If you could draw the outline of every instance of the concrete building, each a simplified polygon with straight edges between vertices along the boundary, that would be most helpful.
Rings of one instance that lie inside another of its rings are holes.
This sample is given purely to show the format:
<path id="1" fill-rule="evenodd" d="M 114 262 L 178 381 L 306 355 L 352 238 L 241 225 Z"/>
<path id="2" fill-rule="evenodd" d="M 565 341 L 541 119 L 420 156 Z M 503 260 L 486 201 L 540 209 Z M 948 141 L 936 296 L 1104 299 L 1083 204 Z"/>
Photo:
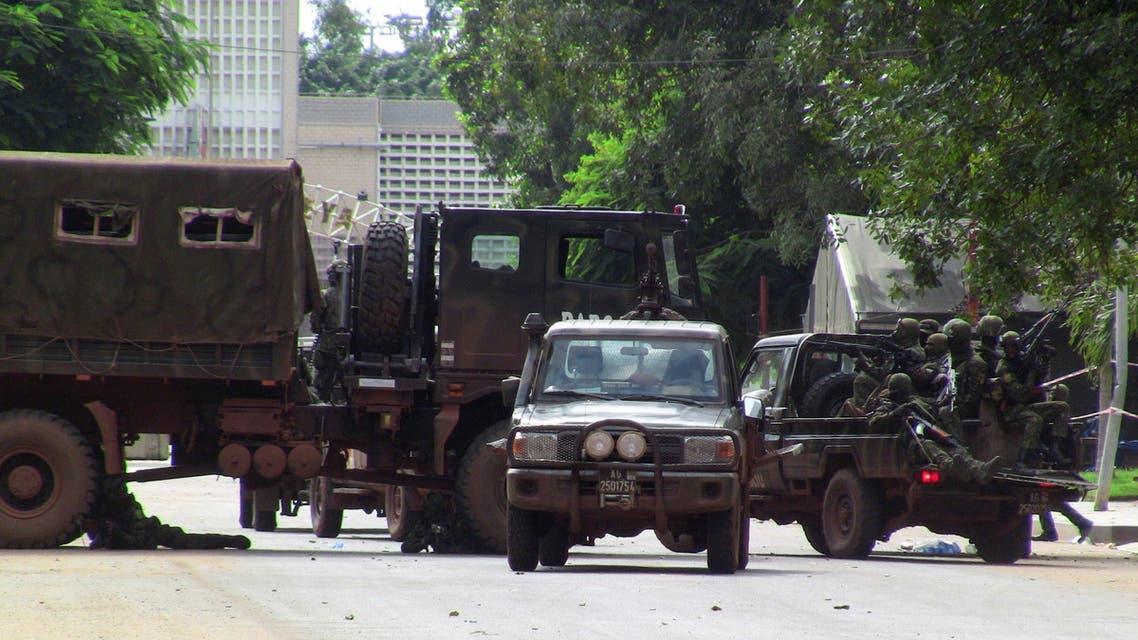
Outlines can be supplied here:
<path id="1" fill-rule="evenodd" d="M 501 206 L 505 204 L 511 192 L 508 185 L 491 177 L 485 170 L 458 119 L 458 107 L 447 100 L 387 100 L 374 97 L 302 96 L 299 102 L 297 158 L 304 170 L 306 182 L 351 194 L 367 194 L 366 198 L 398 212 L 412 214 L 418 204 L 427 208 L 441 201 L 451 205 Z"/>
<path id="2" fill-rule="evenodd" d="M 186 106 L 176 105 L 154 118 L 150 154 L 215 158 L 281 159 L 296 156 L 299 26 L 299 0 L 179 0 L 174 6 L 198 26 L 192 37 L 205 39 L 214 45 L 207 68 L 198 78 L 197 86 Z"/>

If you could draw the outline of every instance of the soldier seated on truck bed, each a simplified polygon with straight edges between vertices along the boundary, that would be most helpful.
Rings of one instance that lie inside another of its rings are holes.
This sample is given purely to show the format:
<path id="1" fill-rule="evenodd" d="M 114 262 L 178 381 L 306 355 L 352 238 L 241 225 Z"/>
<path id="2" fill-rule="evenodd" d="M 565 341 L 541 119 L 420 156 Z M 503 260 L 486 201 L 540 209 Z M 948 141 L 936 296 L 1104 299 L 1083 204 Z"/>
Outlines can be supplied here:
<path id="1" fill-rule="evenodd" d="M 869 431 L 877 433 L 905 431 L 912 433 L 919 451 L 949 476 L 962 482 L 975 481 L 986 485 L 1003 464 L 1003 460 L 998 456 L 987 462 L 978 461 L 957 441 L 933 423 L 931 413 L 923 401 L 912 395 L 912 380 L 906 373 L 896 373 L 889 376 L 888 391 L 875 397 L 869 409 Z"/>

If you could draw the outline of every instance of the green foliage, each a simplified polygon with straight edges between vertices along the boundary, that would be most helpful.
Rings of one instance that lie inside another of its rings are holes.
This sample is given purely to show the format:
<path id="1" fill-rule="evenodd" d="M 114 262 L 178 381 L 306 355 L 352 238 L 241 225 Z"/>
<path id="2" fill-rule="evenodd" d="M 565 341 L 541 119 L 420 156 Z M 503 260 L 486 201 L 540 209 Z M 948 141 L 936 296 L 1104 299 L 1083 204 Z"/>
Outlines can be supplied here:
<path id="1" fill-rule="evenodd" d="M 1063 3 L 1016 0 L 994 3 L 909 0 L 879 3 L 803 2 L 794 21 L 787 67 L 822 80 L 827 93 L 808 105 L 812 125 L 832 136 L 859 160 L 859 179 L 871 201 L 875 232 L 910 264 L 919 284 L 931 284 L 948 257 L 973 249 L 976 260 L 967 270 L 968 282 L 988 307 L 1007 308 L 1026 291 L 1056 303 L 1079 295 L 1088 306 L 1078 314 L 1093 313 L 1104 292 L 1088 293 L 1091 283 L 1101 280 L 1105 291 L 1134 280 L 1134 259 L 1115 247 L 1119 238 L 1134 248 L 1138 239 L 1138 201 L 1135 187 L 1138 146 L 1138 13 L 1114 2 Z"/>
<path id="2" fill-rule="evenodd" d="M 153 0 L 52 0 L 37 2 L 0 2 L 0 149 L 120 153 L 137 151 L 149 141 L 149 116 L 166 108 L 170 101 L 185 101 L 194 81 L 195 73 L 204 67 L 209 55 L 205 44 L 182 35 L 194 25 L 182 15 Z"/>
<path id="3" fill-rule="evenodd" d="M 808 95 L 821 93 L 814 78 L 803 81 L 780 65 L 792 3 L 744 0 L 648 3 L 631 0 L 603 0 L 586 4 L 539 0 L 465 0 L 458 32 L 442 59 L 449 96 L 459 104 L 473 140 L 492 171 L 521 185 L 517 204 L 569 203 L 664 210 L 682 202 L 693 216 L 693 241 L 714 307 L 711 318 L 735 327 L 736 336 L 755 306 L 758 275 L 766 270 L 785 270 L 787 277 L 773 297 L 796 309 L 781 314 L 783 329 L 799 325 L 809 273 L 804 269 L 782 267 L 781 262 L 808 266 L 816 254 L 825 214 L 835 210 L 863 211 L 865 206 L 854 183 L 851 160 L 843 149 L 803 124 L 801 115 Z M 758 251 L 752 243 L 770 237 L 770 246 Z"/>
<path id="4" fill-rule="evenodd" d="M 415 26 L 408 16 L 394 16 L 387 25 L 395 28 L 403 40 L 405 51 L 398 53 L 387 52 L 364 44 L 369 40 L 372 26 L 344 0 L 310 0 L 317 10 L 316 34 L 312 38 L 301 36 L 300 93 L 330 95 L 374 95 L 405 98 L 442 98 L 442 78 L 432 62 L 441 45 L 441 36 L 436 30 L 442 28 L 437 15 L 425 26 Z"/>

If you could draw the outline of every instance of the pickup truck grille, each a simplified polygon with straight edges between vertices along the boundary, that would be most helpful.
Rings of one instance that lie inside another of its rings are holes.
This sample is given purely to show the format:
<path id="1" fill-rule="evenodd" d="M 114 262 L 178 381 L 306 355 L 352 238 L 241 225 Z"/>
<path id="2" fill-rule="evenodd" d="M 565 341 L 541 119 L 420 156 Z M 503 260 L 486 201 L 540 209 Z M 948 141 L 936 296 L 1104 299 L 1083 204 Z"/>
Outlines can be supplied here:
<path id="1" fill-rule="evenodd" d="M 636 461 L 637 464 L 649 464 L 680 465 L 685 464 L 684 455 L 685 441 L 693 439 L 706 441 L 712 449 L 723 435 L 710 435 L 664 434 L 649 439 L 647 449 L 643 457 Z M 577 431 L 567 431 L 556 434 L 556 444 L 552 458 L 545 461 L 568 463 L 582 461 L 595 461 L 584 454 L 581 436 Z M 601 461 L 624 462 L 615 451 L 606 459 Z M 618 430 L 609 430 L 615 440 L 622 432 Z"/>

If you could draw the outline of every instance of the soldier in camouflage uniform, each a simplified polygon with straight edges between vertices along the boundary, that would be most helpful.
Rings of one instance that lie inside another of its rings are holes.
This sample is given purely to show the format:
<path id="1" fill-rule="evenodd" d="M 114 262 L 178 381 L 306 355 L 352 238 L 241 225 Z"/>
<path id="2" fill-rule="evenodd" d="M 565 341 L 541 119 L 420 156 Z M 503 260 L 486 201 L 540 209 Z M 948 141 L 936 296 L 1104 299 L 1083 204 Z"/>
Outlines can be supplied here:
<path id="1" fill-rule="evenodd" d="M 104 476 L 95 507 L 85 526 L 90 540 L 90 548 L 152 550 L 161 546 L 173 549 L 219 549 L 224 548 L 247 549 L 251 547 L 248 537 L 214 534 L 190 534 L 178 527 L 163 524 L 157 517 L 146 516 L 141 506 L 128 490 L 122 476 Z"/>
<path id="2" fill-rule="evenodd" d="M 987 377 L 996 377 L 996 368 L 1003 354 L 999 346 L 999 342 L 1003 331 L 1004 321 L 1000 316 L 992 315 L 985 315 L 978 322 L 975 333 L 977 340 L 974 350 L 977 354 L 988 366 Z"/>
<path id="3" fill-rule="evenodd" d="M 1044 419 L 1035 409 L 1036 405 L 1041 405 L 1043 398 L 1041 387 L 1028 385 L 1033 373 L 1029 369 L 1029 363 L 1024 360 L 1020 343 L 1020 335 L 1012 330 L 1003 334 L 1000 343 L 1004 353 L 997 366 L 996 375 L 1000 389 L 1001 398 L 999 403 L 1000 425 L 1005 430 L 1013 429 L 1024 431 L 1017 463 L 1021 468 L 1031 466 L 1036 460 L 1041 445 Z"/>
<path id="4" fill-rule="evenodd" d="M 942 407 L 940 416 L 947 429 L 968 446 L 972 439 L 964 430 L 963 420 L 979 418 L 980 403 L 984 395 L 988 372 L 988 365 L 974 352 L 971 339 L 972 335 L 972 328 L 970 324 L 960 319 L 954 319 L 945 324 L 945 328 L 948 344 L 954 387 L 954 394 L 950 406 Z"/>
<path id="5" fill-rule="evenodd" d="M 327 272 L 329 287 L 324 291 L 322 312 L 310 314 L 310 325 L 316 336 L 316 340 L 313 351 L 313 363 L 316 373 L 314 384 L 320 398 L 326 401 L 331 400 L 333 390 L 342 378 L 341 362 L 346 353 L 346 345 L 339 334 L 339 288 L 343 277 L 334 264 Z"/>
<path id="6" fill-rule="evenodd" d="M 891 336 L 894 342 L 903 350 L 905 359 L 909 360 L 909 365 L 923 363 L 926 358 L 924 350 L 920 344 L 920 326 L 917 320 L 910 318 L 902 318 L 897 321 L 896 326 Z"/>
<path id="7" fill-rule="evenodd" d="M 466 529 L 462 520 L 455 511 L 449 499 L 441 493 L 431 492 L 423 499 L 423 509 L 420 517 L 408 532 L 401 545 L 401 553 L 418 553 L 422 551 L 433 551 L 437 553 L 466 553 L 478 550 L 480 546 Z"/>
<path id="8" fill-rule="evenodd" d="M 1003 463 L 999 456 L 987 462 L 981 462 L 973 458 L 965 448 L 953 437 L 932 427 L 921 430 L 909 425 L 910 416 L 923 414 L 925 421 L 932 417 L 927 405 L 912 394 L 912 382 L 908 374 L 896 373 L 889 377 L 887 393 L 879 395 L 869 414 L 869 430 L 873 433 L 892 433 L 903 431 L 912 433 L 919 450 L 950 477 L 963 482 L 974 481 L 986 485 Z"/>

